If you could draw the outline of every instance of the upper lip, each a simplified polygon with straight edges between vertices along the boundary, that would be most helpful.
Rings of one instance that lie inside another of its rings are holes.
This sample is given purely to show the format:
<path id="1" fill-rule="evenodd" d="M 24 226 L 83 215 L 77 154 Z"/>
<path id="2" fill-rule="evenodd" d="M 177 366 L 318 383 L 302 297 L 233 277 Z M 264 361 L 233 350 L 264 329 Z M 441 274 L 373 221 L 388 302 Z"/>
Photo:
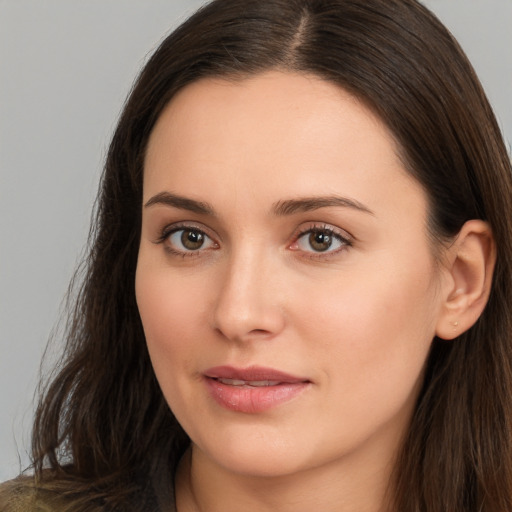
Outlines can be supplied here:
<path id="1" fill-rule="evenodd" d="M 237 368 L 229 366 L 219 366 L 208 369 L 203 373 L 207 377 L 217 379 L 229 379 L 247 381 L 278 381 L 281 383 L 288 383 L 309 382 L 309 379 L 292 375 L 275 369 L 258 366 L 253 366 L 245 368 Z"/>

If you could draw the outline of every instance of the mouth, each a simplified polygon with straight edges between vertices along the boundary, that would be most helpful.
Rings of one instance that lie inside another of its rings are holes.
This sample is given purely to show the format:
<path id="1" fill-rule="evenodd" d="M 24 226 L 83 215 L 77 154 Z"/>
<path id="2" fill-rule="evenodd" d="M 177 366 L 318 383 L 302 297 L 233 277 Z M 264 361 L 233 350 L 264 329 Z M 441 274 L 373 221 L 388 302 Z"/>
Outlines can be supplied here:
<path id="1" fill-rule="evenodd" d="M 206 384 L 211 396 L 217 404 L 228 410 L 243 413 L 253 414 L 263 412 L 281 405 L 293 399 L 310 387 L 311 383 L 309 379 L 291 375 L 274 369 L 254 366 L 245 369 L 223 366 L 209 369 L 204 374 Z"/>
<path id="2" fill-rule="evenodd" d="M 234 379 L 218 378 L 217 381 L 223 384 L 234 386 L 243 387 L 257 387 L 276 386 L 282 383 L 279 381 L 271 381 L 267 380 L 257 381 L 249 381 Z"/>

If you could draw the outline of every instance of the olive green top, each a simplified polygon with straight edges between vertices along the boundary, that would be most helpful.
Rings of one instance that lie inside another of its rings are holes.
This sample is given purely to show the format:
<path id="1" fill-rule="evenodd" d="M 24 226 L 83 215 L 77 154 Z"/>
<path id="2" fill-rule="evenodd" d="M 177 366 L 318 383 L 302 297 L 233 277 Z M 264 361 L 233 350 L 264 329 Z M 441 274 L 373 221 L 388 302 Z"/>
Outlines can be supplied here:
<path id="1" fill-rule="evenodd" d="M 28 486 L 25 479 L 20 477 L 16 479 L 0 485 L 0 512 L 55 512 L 59 509 L 56 508 L 41 496 L 37 497 L 38 492 L 32 487 Z"/>
<path id="2" fill-rule="evenodd" d="M 141 488 L 135 499 L 131 498 L 126 506 L 120 507 L 113 507 L 108 505 L 109 497 L 99 500 L 88 500 L 87 496 L 77 496 L 75 492 L 69 494 L 34 486 L 33 478 L 26 476 L 21 476 L 13 480 L 0 484 L 0 512 L 74 512 L 79 510 L 89 512 L 132 512 L 176 512 L 174 497 L 166 493 L 165 499 L 159 499 L 152 485 Z"/>

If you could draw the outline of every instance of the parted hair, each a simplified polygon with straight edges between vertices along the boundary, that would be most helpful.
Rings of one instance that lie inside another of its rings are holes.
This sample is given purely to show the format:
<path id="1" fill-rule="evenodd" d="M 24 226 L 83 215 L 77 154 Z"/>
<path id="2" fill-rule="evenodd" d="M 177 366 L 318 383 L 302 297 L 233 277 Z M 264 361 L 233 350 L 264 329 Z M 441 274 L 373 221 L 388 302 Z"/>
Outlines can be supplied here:
<path id="1" fill-rule="evenodd" d="M 27 484 L 68 498 L 62 510 L 140 510 L 140 490 L 150 481 L 172 481 L 173 466 L 189 442 L 163 398 L 150 363 L 135 297 L 134 283 L 140 234 L 144 157 L 148 139 L 162 110 L 181 88 L 204 77 L 222 77 L 237 80 L 272 69 L 315 75 L 337 85 L 354 95 L 381 118 L 396 140 L 404 166 L 423 186 L 429 198 L 429 230 L 433 246 L 451 240 L 468 219 L 481 219 L 490 223 L 497 248 L 497 262 L 489 301 L 477 324 L 451 342 L 434 339 L 413 417 L 397 458 L 390 487 L 392 510 L 403 512 L 504 512 L 512 508 L 512 169 L 502 135 L 477 77 L 459 45 L 433 14 L 415 0 L 212 0 L 167 37 L 144 66 L 124 106 L 107 155 L 90 236 L 88 254 L 77 275 L 63 359 L 43 389 L 33 429 L 33 477 Z"/>

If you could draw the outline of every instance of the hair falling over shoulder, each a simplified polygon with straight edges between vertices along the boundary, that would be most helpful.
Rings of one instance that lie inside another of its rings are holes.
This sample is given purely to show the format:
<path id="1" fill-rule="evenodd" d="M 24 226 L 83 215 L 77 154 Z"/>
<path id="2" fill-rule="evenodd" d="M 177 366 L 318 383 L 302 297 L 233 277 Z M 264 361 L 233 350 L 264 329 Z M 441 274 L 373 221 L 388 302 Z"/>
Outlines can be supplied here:
<path id="1" fill-rule="evenodd" d="M 134 285 L 141 222 L 143 158 L 148 138 L 162 109 L 182 87 L 203 77 L 244 77 L 274 68 L 315 75 L 348 90 L 376 112 L 394 134 L 408 171 L 424 186 L 430 201 L 430 232 L 439 243 L 453 238 L 468 219 L 483 219 L 491 225 L 498 252 L 492 292 L 486 309 L 475 326 L 451 342 L 434 339 L 415 413 L 397 460 L 390 488 L 394 510 L 412 512 L 501 512 L 512 509 L 512 176 L 510 159 L 492 110 L 469 62 L 450 34 L 428 10 L 415 0 L 215 0 L 207 4 L 164 40 L 142 71 L 127 100 L 108 153 L 90 237 L 90 250 L 77 279 L 78 287 L 66 335 L 65 357 L 43 390 L 33 429 L 34 478 L 27 478 L 25 485 L 45 494 L 45 500 L 60 499 L 64 505 L 57 510 L 142 510 L 140 500 L 149 486 L 165 493 L 175 465 L 189 441 L 165 402 L 153 372 L 136 303 Z"/>

